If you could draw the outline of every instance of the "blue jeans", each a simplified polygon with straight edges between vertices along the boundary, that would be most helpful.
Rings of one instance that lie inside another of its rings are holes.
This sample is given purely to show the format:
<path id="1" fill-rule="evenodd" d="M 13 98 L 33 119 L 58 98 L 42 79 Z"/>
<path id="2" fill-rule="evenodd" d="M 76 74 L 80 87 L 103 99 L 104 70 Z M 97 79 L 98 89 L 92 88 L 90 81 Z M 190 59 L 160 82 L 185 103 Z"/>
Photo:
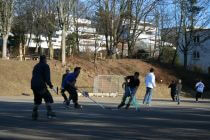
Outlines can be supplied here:
<path id="1" fill-rule="evenodd" d="M 152 88 L 147 87 L 146 89 L 146 93 L 143 101 L 143 105 L 145 102 L 147 104 L 151 104 L 152 98 Z"/>
<path id="2" fill-rule="evenodd" d="M 121 105 L 123 106 L 125 103 L 127 97 L 131 97 L 130 98 L 128 102 L 128 104 L 129 106 L 132 101 L 134 96 L 135 96 L 136 92 L 136 88 L 127 87 L 126 89 L 125 87 L 125 91 L 124 95 L 122 99 Z"/>
<path id="3" fill-rule="evenodd" d="M 180 95 L 179 92 L 176 96 L 177 104 L 180 104 L 181 100 L 180 102 Z"/>
<path id="4" fill-rule="evenodd" d="M 130 96 L 134 96 L 136 92 L 136 88 L 127 87 L 126 89 L 125 87 L 125 95 L 126 97 Z"/>

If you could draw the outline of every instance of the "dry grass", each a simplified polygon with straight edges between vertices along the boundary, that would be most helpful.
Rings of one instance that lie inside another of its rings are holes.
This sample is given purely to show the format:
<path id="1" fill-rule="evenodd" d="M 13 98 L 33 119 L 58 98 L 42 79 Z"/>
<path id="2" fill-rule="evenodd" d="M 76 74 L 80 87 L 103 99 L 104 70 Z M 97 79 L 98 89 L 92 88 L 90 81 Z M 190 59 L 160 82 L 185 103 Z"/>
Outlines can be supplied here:
<path id="1" fill-rule="evenodd" d="M 118 60 L 108 60 L 98 61 L 94 65 L 94 63 L 88 60 L 80 58 L 74 58 L 68 58 L 68 65 L 72 71 L 75 66 L 81 66 L 82 70 L 81 74 L 78 79 L 78 87 L 87 87 L 91 88 L 93 85 L 94 77 L 97 75 L 109 74 L 124 75 L 131 75 L 136 71 L 140 72 L 141 84 L 138 91 L 138 97 L 143 97 L 145 93 L 144 77 L 152 66 L 153 65 L 137 60 L 124 59 Z M 31 79 L 33 66 L 38 62 L 36 61 L 23 61 L 23 62 L 12 60 L 0 60 L 0 87 L 1 91 L 0 92 L 0 96 L 10 96 L 14 95 L 17 96 L 23 93 L 28 93 L 32 95 L 32 92 L 30 88 L 30 81 Z M 169 93 L 168 84 L 171 80 L 175 78 L 171 72 L 165 69 L 157 68 L 159 67 L 154 67 L 157 81 L 157 87 L 154 91 L 154 96 L 152 97 L 159 98 L 169 98 Z M 54 61 L 47 62 L 50 64 L 51 70 L 52 81 L 54 85 L 58 85 L 60 88 L 62 74 L 65 72 L 65 68 L 62 67 L 60 61 Z M 160 80 L 163 80 L 163 83 L 160 83 Z"/>

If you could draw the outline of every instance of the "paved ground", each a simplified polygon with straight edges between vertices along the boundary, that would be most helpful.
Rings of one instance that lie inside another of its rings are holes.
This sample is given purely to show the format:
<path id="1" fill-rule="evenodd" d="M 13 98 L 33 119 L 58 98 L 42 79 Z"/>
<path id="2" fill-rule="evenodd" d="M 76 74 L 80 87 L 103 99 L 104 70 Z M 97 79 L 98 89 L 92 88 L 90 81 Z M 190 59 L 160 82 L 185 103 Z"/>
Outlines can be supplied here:
<path id="1" fill-rule="evenodd" d="M 153 103 L 152 107 L 148 107 L 141 105 L 140 111 L 136 112 L 134 109 L 126 110 L 125 109 L 119 110 L 104 110 L 90 102 L 84 98 L 80 98 L 81 104 L 83 104 L 84 110 L 74 110 L 76 109 L 65 110 L 62 105 L 62 98 L 55 98 L 54 108 L 57 114 L 57 120 L 48 120 L 46 117 L 46 113 L 44 105 L 40 108 L 40 117 L 38 121 L 31 121 L 32 97 L 20 97 L 0 97 L 0 139 L 35 139 L 80 139 L 84 140 L 89 139 L 120 139 L 118 140 L 127 139 L 135 139 L 152 140 L 157 139 L 161 140 L 184 139 L 188 139 L 192 140 L 197 139 L 210 139 L 210 100 L 203 100 L 199 103 L 194 103 L 194 100 L 190 99 L 185 99 L 179 106 L 169 100 L 163 99 L 156 99 Z M 115 107 L 117 102 L 119 102 L 120 98 L 94 98 L 104 104 L 111 107 Z"/>

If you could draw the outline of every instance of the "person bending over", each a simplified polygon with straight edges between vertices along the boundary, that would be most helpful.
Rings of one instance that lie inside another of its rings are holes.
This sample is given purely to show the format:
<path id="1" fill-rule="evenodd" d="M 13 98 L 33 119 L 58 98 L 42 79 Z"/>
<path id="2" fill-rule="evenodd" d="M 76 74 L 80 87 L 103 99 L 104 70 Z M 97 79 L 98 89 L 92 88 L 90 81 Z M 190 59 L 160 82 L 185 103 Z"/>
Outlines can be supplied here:
<path id="1" fill-rule="evenodd" d="M 78 98 L 77 87 L 75 86 L 76 82 L 77 79 L 80 73 L 80 69 L 81 69 L 80 67 L 76 67 L 75 66 L 74 71 L 73 73 L 69 73 L 64 80 L 62 87 L 64 87 L 64 90 L 68 91 L 68 92 L 70 95 L 70 101 L 72 98 L 74 105 L 74 107 L 77 108 L 81 108 L 81 107 L 78 103 Z"/>

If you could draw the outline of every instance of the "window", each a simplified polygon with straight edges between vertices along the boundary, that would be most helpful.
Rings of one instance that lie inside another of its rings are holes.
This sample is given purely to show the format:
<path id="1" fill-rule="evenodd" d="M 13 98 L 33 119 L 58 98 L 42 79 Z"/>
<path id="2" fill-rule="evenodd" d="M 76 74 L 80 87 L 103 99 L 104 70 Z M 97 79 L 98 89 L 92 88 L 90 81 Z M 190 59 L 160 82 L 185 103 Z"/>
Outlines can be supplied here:
<path id="1" fill-rule="evenodd" d="M 193 54 L 193 59 L 199 59 L 200 57 L 200 53 L 198 51 L 194 51 Z"/>
<path id="2" fill-rule="evenodd" d="M 200 42 L 200 38 L 198 35 L 196 37 L 195 35 L 193 39 L 194 43 L 199 43 Z"/>

